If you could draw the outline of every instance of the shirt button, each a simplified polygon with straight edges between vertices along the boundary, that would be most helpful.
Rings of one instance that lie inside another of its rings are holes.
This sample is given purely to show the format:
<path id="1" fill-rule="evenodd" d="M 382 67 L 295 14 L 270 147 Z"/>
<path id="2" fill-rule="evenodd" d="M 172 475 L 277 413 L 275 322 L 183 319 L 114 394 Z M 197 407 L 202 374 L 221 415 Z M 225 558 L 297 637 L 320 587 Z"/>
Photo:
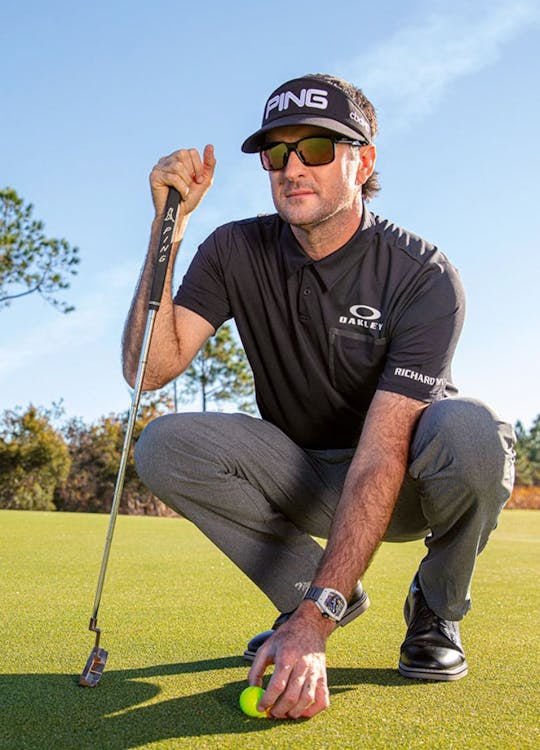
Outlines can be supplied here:
<path id="1" fill-rule="evenodd" d="M 305 296 L 309 296 L 311 293 L 311 288 L 308 287 L 303 290 L 303 293 Z"/>

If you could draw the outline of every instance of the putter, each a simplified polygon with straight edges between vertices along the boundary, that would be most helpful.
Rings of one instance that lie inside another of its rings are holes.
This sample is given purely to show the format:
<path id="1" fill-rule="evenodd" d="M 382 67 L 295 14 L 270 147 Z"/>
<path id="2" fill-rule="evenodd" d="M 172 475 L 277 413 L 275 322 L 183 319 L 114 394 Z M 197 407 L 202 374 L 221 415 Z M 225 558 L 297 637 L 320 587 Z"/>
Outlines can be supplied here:
<path id="1" fill-rule="evenodd" d="M 111 509 L 103 556 L 95 595 L 94 604 L 89 626 L 89 630 L 95 633 L 95 644 L 79 680 L 79 686 L 95 687 L 101 678 L 109 653 L 100 646 L 101 629 L 97 627 L 97 619 L 113 535 L 124 484 L 126 469 L 138 408 L 156 314 L 159 308 L 169 261 L 176 218 L 181 195 L 174 188 L 170 188 L 161 229 L 161 235 L 148 307 L 148 312 L 129 415 Z"/>

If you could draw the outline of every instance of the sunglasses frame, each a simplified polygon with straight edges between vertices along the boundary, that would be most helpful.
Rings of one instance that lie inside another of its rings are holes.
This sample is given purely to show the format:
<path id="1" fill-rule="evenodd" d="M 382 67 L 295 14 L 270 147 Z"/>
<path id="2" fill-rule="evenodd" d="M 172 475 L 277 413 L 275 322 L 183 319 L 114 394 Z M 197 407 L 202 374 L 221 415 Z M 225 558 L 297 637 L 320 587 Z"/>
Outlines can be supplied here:
<path id="1" fill-rule="evenodd" d="M 313 167 L 327 165 L 334 161 L 335 157 L 335 144 L 340 143 L 344 143 L 356 147 L 361 147 L 369 144 L 365 141 L 346 138 L 344 137 L 339 138 L 323 135 L 314 135 L 310 136 L 306 136 L 294 142 L 279 141 L 267 143 L 260 147 L 259 154 L 262 166 L 265 171 L 279 171 L 287 166 L 290 154 L 293 151 L 302 163 L 306 166 Z M 323 139 L 329 141 L 332 145 L 332 158 L 328 161 L 320 162 L 316 164 L 311 164 L 306 161 L 298 149 L 299 144 L 304 141 L 314 139 Z M 287 150 L 283 167 L 275 168 L 265 166 L 263 159 L 263 152 L 276 146 L 285 146 Z"/>

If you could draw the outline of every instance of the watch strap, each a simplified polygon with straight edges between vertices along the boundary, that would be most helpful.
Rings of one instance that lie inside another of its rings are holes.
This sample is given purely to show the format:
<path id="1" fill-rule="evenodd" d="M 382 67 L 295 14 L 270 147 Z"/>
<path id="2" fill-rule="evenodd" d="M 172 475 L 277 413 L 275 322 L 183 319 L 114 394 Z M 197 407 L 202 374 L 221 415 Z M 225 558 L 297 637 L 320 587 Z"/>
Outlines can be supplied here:
<path id="1" fill-rule="evenodd" d="M 323 592 L 325 588 L 314 586 L 310 586 L 305 594 L 304 599 L 312 600 L 317 601 Z"/>

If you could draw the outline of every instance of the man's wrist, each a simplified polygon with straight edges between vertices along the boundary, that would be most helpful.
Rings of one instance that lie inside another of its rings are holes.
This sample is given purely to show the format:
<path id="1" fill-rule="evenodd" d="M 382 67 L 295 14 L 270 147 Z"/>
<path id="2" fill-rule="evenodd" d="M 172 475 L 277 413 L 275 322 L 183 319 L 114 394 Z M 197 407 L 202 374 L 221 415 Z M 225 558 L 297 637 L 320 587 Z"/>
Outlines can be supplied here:
<path id="1" fill-rule="evenodd" d="M 310 624 L 316 627 L 320 633 L 327 637 L 337 628 L 337 622 L 329 618 L 323 617 L 321 612 L 314 601 L 304 599 L 300 603 L 295 611 L 294 615 L 300 617 Z"/>

